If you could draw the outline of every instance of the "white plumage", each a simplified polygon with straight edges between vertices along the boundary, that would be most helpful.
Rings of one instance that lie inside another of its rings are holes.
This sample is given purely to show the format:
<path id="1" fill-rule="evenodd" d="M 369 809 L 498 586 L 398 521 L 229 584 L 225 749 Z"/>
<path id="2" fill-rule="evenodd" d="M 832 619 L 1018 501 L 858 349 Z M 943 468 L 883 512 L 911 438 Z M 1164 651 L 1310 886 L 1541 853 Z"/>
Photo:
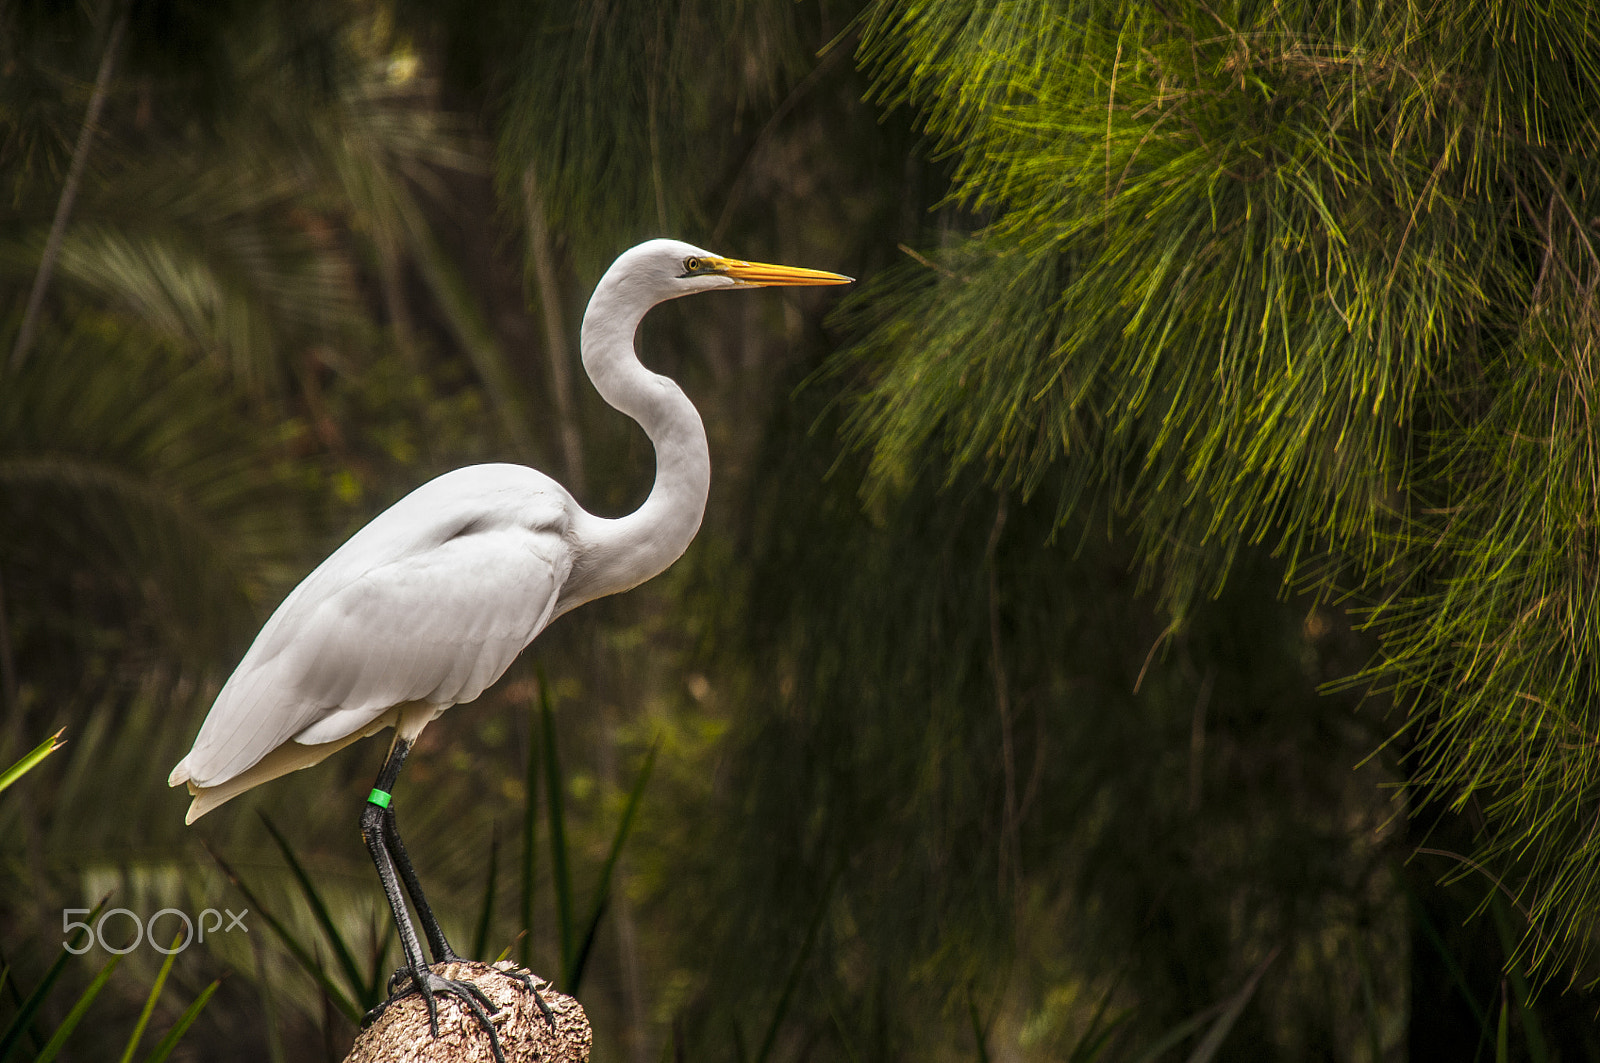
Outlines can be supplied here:
<path id="1" fill-rule="evenodd" d="M 534 470 L 512 465 L 483 465 L 457 470 L 421 486 L 364 527 L 309 575 L 273 614 L 217 698 L 191 751 L 173 771 L 170 784 L 189 782 L 196 793 L 191 820 L 227 798 L 203 792 L 224 786 L 290 740 L 312 748 L 284 771 L 313 763 L 386 721 L 386 714 L 401 704 L 418 702 L 442 708 L 476 699 L 549 622 L 572 566 L 574 545 L 568 538 L 572 500 L 560 486 Z"/>
<path id="2" fill-rule="evenodd" d="M 701 419 L 676 383 L 645 370 L 634 353 L 633 337 L 646 310 L 665 299 L 717 288 L 774 284 L 830 284 L 848 281 L 840 275 L 724 259 L 678 241 L 655 240 L 625 252 L 602 278 L 585 314 L 582 338 L 584 366 L 605 400 L 641 423 L 657 451 L 657 476 L 651 495 L 636 513 L 613 521 L 588 514 L 555 480 L 527 467 L 495 463 L 456 470 L 419 487 L 366 525 L 311 573 L 274 612 L 213 704 L 192 749 L 172 771 L 169 785 L 187 784 L 193 796 L 188 822 L 257 784 L 317 762 L 361 737 L 393 725 L 408 742 L 447 707 L 478 698 L 553 618 L 587 600 L 630 588 L 661 571 L 685 550 L 699 526 L 709 486 L 709 457 Z"/>

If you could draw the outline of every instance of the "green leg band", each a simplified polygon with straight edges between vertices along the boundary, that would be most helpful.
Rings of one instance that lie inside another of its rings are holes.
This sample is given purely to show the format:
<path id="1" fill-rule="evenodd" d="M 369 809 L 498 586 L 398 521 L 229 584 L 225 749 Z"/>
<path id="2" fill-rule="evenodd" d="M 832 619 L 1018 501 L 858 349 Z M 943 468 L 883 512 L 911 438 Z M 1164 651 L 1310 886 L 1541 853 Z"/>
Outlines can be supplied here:
<path id="1" fill-rule="evenodd" d="M 369 795 L 368 802 L 382 808 L 386 809 L 390 807 L 392 800 L 391 794 L 380 789 L 374 788 Z"/>

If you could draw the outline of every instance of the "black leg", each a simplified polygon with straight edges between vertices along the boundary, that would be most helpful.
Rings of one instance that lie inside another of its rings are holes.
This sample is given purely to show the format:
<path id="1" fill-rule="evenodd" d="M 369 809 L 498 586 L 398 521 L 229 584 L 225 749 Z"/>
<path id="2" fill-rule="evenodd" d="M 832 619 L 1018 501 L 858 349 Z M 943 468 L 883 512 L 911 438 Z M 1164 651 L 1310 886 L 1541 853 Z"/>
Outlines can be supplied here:
<path id="1" fill-rule="evenodd" d="M 389 855 L 385 839 L 385 809 L 369 800 L 361 813 L 360 824 L 362 836 L 377 870 L 398 928 L 407 966 L 414 968 L 422 965 L 422 953 L 415 931 L 405 907 L 394 865 Z M 392 788 L 409 749 L 409 743 L 397 739 L 381 770 L 375 786 L 375 793 L 388 793 Z"/>
<path id="2" fill-rule="evenodd" d="M 392 859 L 401 882 L 415 909 L 435 963 L 457 962 L 461 959 L 448 943 L 423 891 L 419 880 L 399 834 L 393 805 L 383 810 L 385 821 L 383 834 L 386 847 Z"/>
<path id="3" fill-rule="evenodd" d="M 429 1016 L 432 1035 L 438 1037 L 436 993 L 448 993 L 458 997 L 488 1033 L 496 1063 L 506 1062 L 489 1014 L 497 1009 L 478 987 L 468 982 L 448 979 L 435 975 L 425 962 L 416 932 L 407 913 L 391 851 L 390 830 L 394 818 L 388 807 L 392 789 L 411 744 L 397 736 L 378 778 L 374 791 L 360 817 L 362 836 L 377 869 L 398 928 L 406 965 L 391 982 L 392 997 L 368 1014 L 363 1025 L 372 1023 L 391 1002 L 414 991 L 423 997 Z M 424 899 L 408 859 L 402 873 L 421 914 L 426 913 L 431 947 L 437 957 L 444 939 Z M 394 992 L 405 977 L 409 977 L 411 987 Z"/>
<path id="4" fill-rule="evenodd" d="M 399 834 L 392 804 L 385 811 L 386 824 L 384 838 L 399 877 L 416 910 L 418 919 L 422 924 L 435 963 L 458 962 L 461 958 L 448 943 L 427 901 Z M 558 1029 L 555 1016 L 540 991 L 536 980 L 531 975 L 515 971 L 501 971 L 495 968 L 499 973 L 520 983 L 533 997 L 552 1030 Z"/>

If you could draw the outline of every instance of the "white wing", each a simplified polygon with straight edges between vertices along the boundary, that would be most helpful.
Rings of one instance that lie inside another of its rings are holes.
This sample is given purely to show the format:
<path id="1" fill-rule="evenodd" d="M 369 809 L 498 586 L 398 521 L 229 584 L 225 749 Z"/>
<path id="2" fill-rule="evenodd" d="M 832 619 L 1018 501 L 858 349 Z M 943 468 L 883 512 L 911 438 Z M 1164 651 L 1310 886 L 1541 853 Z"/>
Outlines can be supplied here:
<path id="1" fill-rule="evenodd" d="M 213 787 L 250 768 L 275 748 L 291 740 L 306 744 L 333 742 L 370 725 L 396 704 L 415 701 L 444 706 L 473 700 L 503 672 L 549 620 L 574 558 L 568 532 L 572 502 L 562 489 L 540 473 L 519 466 L 491 465 L 459 470 L 424 485 L 373 520 L 303 581 L 275 612 L 217 698 L 191 751 L 173 771 L 173 780 Z"/>

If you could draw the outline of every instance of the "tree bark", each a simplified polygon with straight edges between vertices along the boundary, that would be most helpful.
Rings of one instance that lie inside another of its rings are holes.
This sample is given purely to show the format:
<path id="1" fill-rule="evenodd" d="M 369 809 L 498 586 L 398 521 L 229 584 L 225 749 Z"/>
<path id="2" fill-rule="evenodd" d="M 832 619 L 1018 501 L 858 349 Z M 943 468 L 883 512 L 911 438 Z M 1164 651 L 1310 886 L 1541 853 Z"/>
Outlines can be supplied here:
<path id="1" fill-rule="evenodd" d="M 499 1009 L 492 1018 L 507 1063 L 587 1063 L 592 1043 L 592 1032 L 582 1007 L 574 998 L 546 988 L 541 994 L 555 1016 L 556 1027 L 553 1031 L 532 994 L 517 981 L 500 972 L 516 968 L 509 961 L 495 965 L 467 961 L 435 967 L 437 975 L 474 982 Z M 477 1019 L 452 996 L 436 997 L 439 1033 L 437 1039 L 431 1033 L 426 1008 L 420 997 L 414 994 L 390 1005 L 373 1025 L 362 1031 L 343 1063 L 492 1063 L 494 1056 L 489 1037 Z"/>

